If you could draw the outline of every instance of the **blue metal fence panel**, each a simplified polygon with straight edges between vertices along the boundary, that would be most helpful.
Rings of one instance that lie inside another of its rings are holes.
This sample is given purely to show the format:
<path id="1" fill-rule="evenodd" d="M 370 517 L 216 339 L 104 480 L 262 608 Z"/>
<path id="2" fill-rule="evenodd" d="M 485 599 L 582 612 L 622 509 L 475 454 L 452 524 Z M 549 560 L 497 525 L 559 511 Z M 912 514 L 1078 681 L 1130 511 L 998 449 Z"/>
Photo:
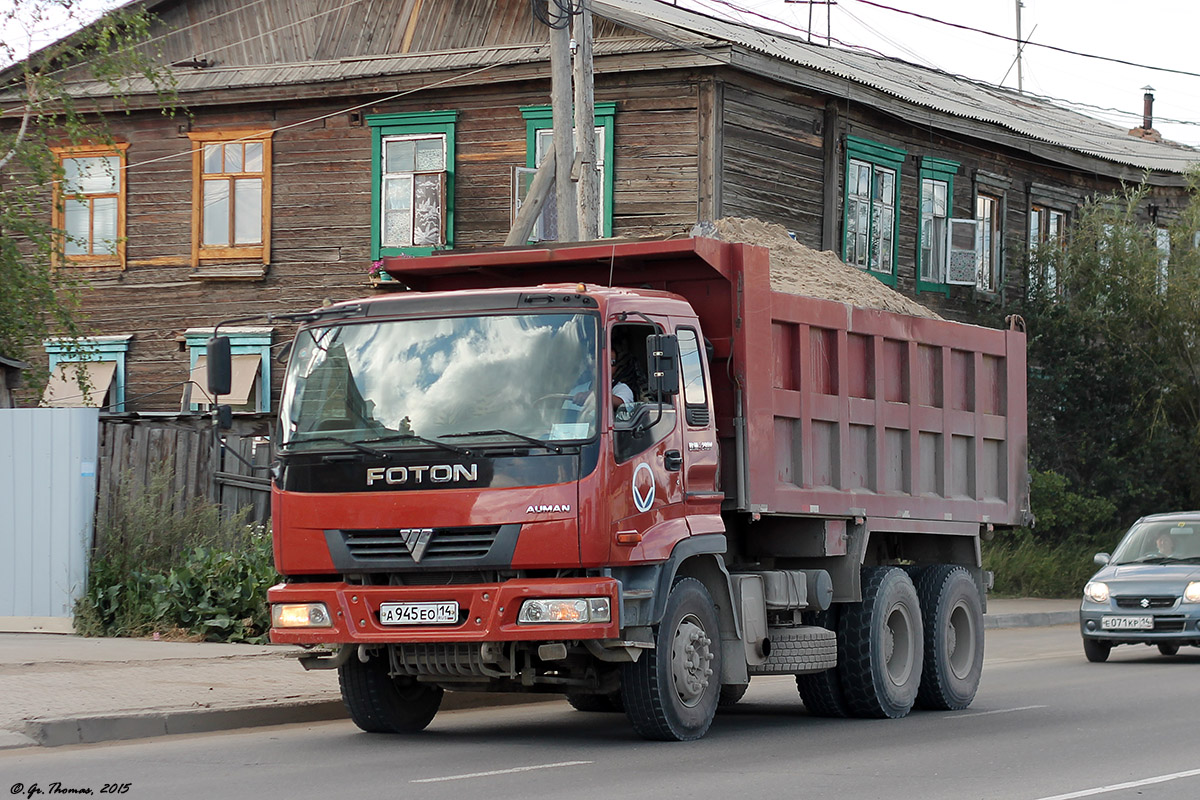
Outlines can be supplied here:
<path id="1" fill-rule="evenodd" d="M 93 408 L 71 409 L 0 409 L 0 625 L 5 629 L 47 629 L 49 621 L 70 621 L 75 601 L 84 590 L 88 554 L 92 545 L 96 487 L 99 411 Z"/>

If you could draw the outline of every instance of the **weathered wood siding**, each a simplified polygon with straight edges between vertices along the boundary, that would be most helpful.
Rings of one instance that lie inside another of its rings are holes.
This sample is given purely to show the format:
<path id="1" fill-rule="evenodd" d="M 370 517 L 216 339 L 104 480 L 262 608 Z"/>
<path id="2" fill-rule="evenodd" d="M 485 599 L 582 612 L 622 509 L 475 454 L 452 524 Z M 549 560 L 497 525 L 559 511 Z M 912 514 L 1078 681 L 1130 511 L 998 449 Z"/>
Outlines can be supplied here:
<path id="1" fill-rule="evenodd" d="M 98 278 L 82 300 L 90 334 L 133 334 L 127 359 L 127 410 L 178 411 L 190 360 L 181 336 L 189 327 L 208 327 L 223 319 L 257 313 L 297 311 L 373 293 L 369 279 L 371 231 L 371 129 L 354 123 L 345 109 L 368 101 L 362 96 L 343 96 L 321 101 L 260 103 L 235 109 L 195 107 L 189 123 L 146 112 L 112 122 L 115 135 L 128 142 L 127 267 L 123 272 Z M 596 92 L 597 102 L 615 101 L 614 232 L 616 236 L 667 236 L 688 232 L 696 221 L 699 147 L 697 79 L 690 73 L 680 71 L 601 77 Z M 271 262 L 262 280 L 199 279 L 191 266 L 192 167 L 187 125 L 192 131 L 272 128 Z M 549 103 L 549 81 L 542 80 L 424 93 L 363 109 L 368 113 L 456 110 L 455 247 L 465 248 L 499 246 L 510 226 L 512 168 L 526 165 L 526 123 L 519 108 Z M 290 326 L 278 325 L 274 341 L 280 345 L 293 335 Z M 273 365 L 274 395 L 278 395 L 283 369 Z"/>
<path id="2" fill-rule="evenodd" d="M 155 33 L 168 63 L 204 56 L 220 65 L 260 65 L 309 62 L 376 55 L 488 47 L 527 42 L 548 42 L 548 28 L 534 20 L 528 0 L 371 0 L 367 2 L 333 3 L 322 0 L 289 0 L 285 2 L 248 3 L 243 0 L 207 0 L 203 3 L 181 2 L 158 9 Z M 596 36 L 607 36 L 617 29 L 610 21 L 595 18 Z"/>
<path id="3" fill-rule="evenodd" d="M 750 217 L 776 222 L 796 234 L 797 240 L 814 247 L 820 247 L 823 181 L 822 138 L 818 133 L 824 106 L 813 98 L 754 81 L 725 84 L 723 106 L 721 216 Z"/>

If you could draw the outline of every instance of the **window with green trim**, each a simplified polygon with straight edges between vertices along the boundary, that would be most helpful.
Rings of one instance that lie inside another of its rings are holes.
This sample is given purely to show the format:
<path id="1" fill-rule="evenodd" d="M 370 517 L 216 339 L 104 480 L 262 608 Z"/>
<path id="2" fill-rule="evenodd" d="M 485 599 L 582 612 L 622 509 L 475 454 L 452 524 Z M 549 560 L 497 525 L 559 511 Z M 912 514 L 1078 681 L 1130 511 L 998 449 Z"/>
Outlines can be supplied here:
<path id="1" fill-rule="evenodd" d="M 938 158 L 924 157 L 921 161 L 919 177 L 921 190 L 920 213 L 920 223 L 918 227 L 918 290 L 931 290 L 948 292 L 947 281 L 950 244 L 949 237 L 953 198 L 953 179 L 959 168 L 959 163 Z"/>
<path id="2" fill-rule="evenodd" d="M 366 120 L 372 131 L 372 259 L 398 255 L 423 255 L 440 248 L 453 246 L 455 129 L 457 118 L 455 111 L 367 115 Z"/>
<path id="3" fill-rule="evenodd" d="M 902 166 L 907 153 L 903 150 L 853 136 L 846 136 L 846 187 L 844 195 L 843 260 L 873 273 L 886 283 L 894 285 L 896 278 L 897 207 L 899 196 Z"/>
<path id="4" fill-rule="evenodd" d="M 601 192 L 602 204 L 599 222 L 600 230 L 580 233 L 582 238 L 606 238 L 612 236 L 613 180 L 613 140 L 616 102 L 601 102 L 594 105 L 597 156 L 595 167 L 601 176 Z M 551 106 L 521 107 L 527 126 L 526 169 L 520 171 L 527 182 L 540 162 L 553 149 L 553 131 L 552 110 Z M 555 190 L 552 186 L 541 215 L 531 237 L 531 241 L 553 241 L 557 239 L 557 214 Z M 525 194 L 518 190 L 518 199 Z"/>

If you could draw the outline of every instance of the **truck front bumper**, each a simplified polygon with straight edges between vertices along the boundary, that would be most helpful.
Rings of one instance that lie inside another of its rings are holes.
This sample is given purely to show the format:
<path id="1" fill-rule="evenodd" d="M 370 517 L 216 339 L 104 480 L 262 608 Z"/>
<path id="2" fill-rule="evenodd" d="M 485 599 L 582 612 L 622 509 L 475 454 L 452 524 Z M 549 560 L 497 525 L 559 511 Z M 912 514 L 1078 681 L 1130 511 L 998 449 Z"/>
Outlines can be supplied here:
<path id="1" fill-rule="evenodd" d="M 268 602 L 273 606 L 284 604 L 324 604 L 330 624 L 324 627 L 271 627 L 270 638 L 273 643 L 300 644 L 379 644 L 435 642 L 544 641 L 613 639 L 619 636 L 619 582 L 610 578 L 584 578 L 576 579 L 523 579 L 494 584 L 419 586 L 365 586 L 341 582 L 280 584 L 268 590 Z M 554 622 L 518 623 L 518 614 L 526 599 L 608 598 L 611 611 L 610 622 Z M 384 624 L 381 620 L 380 605 L 399 603 L 435 603 L 450 601 L 458 604 L 458 620 L 444 624 Z"/>

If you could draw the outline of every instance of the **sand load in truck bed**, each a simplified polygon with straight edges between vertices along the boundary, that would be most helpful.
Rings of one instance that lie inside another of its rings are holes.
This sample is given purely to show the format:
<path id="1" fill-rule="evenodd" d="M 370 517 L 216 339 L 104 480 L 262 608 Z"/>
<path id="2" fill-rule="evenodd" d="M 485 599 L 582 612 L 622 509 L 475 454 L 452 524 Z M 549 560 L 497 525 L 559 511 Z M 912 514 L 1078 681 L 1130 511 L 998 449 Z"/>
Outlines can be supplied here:
<path id="1" fill-rule="evenodd" d="M 871 275 L 842 261 L 832 252 L 814 250 L 792 239 L 782 226 L 753 219 L 728 217 L 697 225 L 691 234 L 720 240 L 762 246 L 770 250 L 770 275 L 772 288 L 777 291 L 837 301 L 865 308 L 875 308 L 913 316 L 941 319 L 939 315 L 887 286 Z"/>

